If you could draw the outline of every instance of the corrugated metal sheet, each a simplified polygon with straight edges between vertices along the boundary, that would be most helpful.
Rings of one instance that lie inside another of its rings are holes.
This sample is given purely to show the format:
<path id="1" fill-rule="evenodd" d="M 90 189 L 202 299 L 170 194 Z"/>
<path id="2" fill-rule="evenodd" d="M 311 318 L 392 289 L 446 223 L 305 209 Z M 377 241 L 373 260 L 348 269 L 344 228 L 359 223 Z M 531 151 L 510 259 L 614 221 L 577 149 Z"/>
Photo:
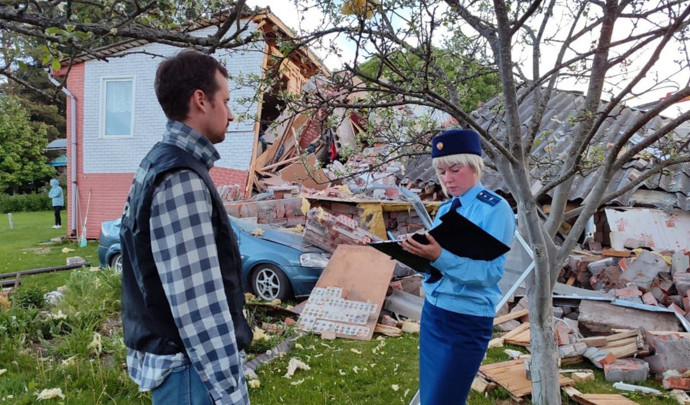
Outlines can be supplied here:
<path id="1" fill-rule="evenodd" d="M 531 154 L 534 164 L 530 173 L 535 191 L 559 171 L 567 153 L 573 136 L 571 123 L 584 101 L 584 96 L 575 92 L 557 91 L 552 96 L 547 108 L 542 127 L 542 138 Z M 611 204 L 626 206 L 643 201 L 634 198 L 636 190 L 655 190 L 668 193 L 674 198 L 671 205 L 668 198 L 656 200 L 647 195 L 643 202 L 663 209 L 679 208 L 686 211 L 690 211 L 690 163 L 673 166 L 661 175 L 654 176 L 635 188 L 613 200 Z M 607 149 L 615 141 L 645 112 L 625 107 L 620 107 L 612 112 L 595 136 L 591 153 Z M 653 161 L 663 156 L 665 144 L 659 142 L 649 147 L 634 160 L 626 164 L 620 171 L 615 174 L 607 189 L 609 193 L 621 189 L 637 178 L 640 174 L 653 165 Z M 407 165 L 406 176 L 412 180 L 437 181 L 429 156 L 413 158 Z M 580 202 L 586 199 L 596 182 L 598 174 L 594 171 L 584 175 L 577 175 L 570 190 L 569 201 Z M 495 111 L 498 100 L 494 99 L 472 114 L 474 119 L 483 127 L 500 128 L 502 124 Z M 508 194 L 509 190 L 499 174 L 488 167 L 481 180 L 488 188 Z M 644 135 L 666 124 L 670 119 L 657 116 L 637 132 L 630 142 L 634 144 Z M 519 111 L 524 133 L 535 109 L 530 95 L 520 104 Z M 685 123 L 675 131 L 678 135 L 687 139 L 690 128 L 690 123 Z"/>

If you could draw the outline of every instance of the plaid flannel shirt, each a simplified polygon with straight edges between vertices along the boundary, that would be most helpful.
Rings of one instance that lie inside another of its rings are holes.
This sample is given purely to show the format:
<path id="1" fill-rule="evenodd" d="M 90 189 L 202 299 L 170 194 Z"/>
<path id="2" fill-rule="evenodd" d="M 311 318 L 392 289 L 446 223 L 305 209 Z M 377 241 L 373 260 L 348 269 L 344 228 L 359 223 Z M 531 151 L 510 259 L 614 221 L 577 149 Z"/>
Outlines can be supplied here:
<path id="1" fill-rule="evenodd" d="M 246 382 L 242 369 L 241 358 L 237 348 L 231 315 L 224 290 L 211 218 L 212 206 L 211 195 L 204 182 L 194 171 L 181 170 L 165 174 L 154 191 L 150 220 L 151 248 L 166 296 L 171 304 L 171 310 L 190 360 L 217 404 L 249 404 Z M 182 353 L 171 355 L 159 355 L 128 349 L 127 361 L 130 376 L 139 386 L 141 391 L 149 391 L 159 386 L 175 367 L 183 366 L 189 362 Z M 191 153 L 210 169 L 220 156 L 213 145 L 199 133 L 179 122 L 169 121 L 162 142 L 175 145 Z"/>

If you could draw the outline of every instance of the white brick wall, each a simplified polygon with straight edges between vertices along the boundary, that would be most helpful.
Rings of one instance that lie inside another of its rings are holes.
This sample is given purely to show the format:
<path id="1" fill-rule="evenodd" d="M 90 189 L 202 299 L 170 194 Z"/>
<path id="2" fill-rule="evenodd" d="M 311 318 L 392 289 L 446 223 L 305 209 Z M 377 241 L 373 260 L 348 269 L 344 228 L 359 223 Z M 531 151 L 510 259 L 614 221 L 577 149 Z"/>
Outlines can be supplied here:
<path id="1" fill-rule="evenodd" d="M 83 131 L 84 173 L 133 173 L 146 153 L 163 135 L 167 120 L 157 101 L 153 87 L 156 69 L 162 58 L 141 54 L 132 54 L 119 58 L 111 58 L 108 62 L 95 60 L 85 62 Z M 133 76 L 134 86 L 134 112 L 133 137 L 121 138 L 103 138 L 100 133 L 101 121 L 102 79 L 107 78 L 121 78 Z M 236 115 L 241 112 L 252 114 L 257 114 L 257 103 L 238 105 L 237 100 L 254 96 L 255 89 L 237 84 L 232 79 L 239 74 L 261 74 L 264 44 L 260 43 L 235 50 L 222 50 L 212 55 L 224 63 L 230 76 L 229 86 L 231 91 L 231 108 Z M 244 122 L 235 121 L 230 124 L 226 139 L 223 143 L 215 145 L 222 157 L 215 166 L 248 171 L 252 149 L 254 121 L 248 120 Z M 139 51 L 166 56 L 173 55 L 179 48 L 158 44 L 148 44 L 128 50 L 128 52 Z M 198 32 L 199 35 L 206 35 L 216 27 L 210 27 Z"/>

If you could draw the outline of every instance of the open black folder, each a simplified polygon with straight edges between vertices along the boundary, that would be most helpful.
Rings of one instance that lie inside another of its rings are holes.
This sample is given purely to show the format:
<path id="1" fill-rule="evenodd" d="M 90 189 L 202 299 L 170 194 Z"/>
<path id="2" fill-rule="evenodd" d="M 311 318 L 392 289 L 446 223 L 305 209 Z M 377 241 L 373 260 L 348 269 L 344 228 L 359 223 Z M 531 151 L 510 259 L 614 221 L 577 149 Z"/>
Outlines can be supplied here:
<path id="1" fill-rule="evenodd" d="M 451 211 L 442 216 L 440 224 L 428 232 L 445 249 L 456 255 L 476 260 L 492 260 L 507 252 L 510 248 L 469 220 L 455 211 Z M 371 246 L 419 272 L 430 273 L 432 277 L 432 282 L 442 277 L 440 271 L 431 265 L 429 260 L 415 255 L 403 250 L 399 244 L 400 240 L 371 242 Z M 423 234 L 415 234 L 411 237 L 423 244 L 429 243 Z"/>

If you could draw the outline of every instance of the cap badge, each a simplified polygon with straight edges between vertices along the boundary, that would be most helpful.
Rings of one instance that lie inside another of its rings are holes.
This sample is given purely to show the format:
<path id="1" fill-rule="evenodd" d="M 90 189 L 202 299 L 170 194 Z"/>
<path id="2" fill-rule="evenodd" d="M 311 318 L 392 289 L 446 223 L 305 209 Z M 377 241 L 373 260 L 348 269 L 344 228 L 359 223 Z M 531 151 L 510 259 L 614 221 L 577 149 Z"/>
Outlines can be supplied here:
<path id="1" fill-rule="evenodd" d="M 444 146 L 442 142 L 438 142 L 436 145 L 436 146 L 438 150 L 442 150 Z"/>

